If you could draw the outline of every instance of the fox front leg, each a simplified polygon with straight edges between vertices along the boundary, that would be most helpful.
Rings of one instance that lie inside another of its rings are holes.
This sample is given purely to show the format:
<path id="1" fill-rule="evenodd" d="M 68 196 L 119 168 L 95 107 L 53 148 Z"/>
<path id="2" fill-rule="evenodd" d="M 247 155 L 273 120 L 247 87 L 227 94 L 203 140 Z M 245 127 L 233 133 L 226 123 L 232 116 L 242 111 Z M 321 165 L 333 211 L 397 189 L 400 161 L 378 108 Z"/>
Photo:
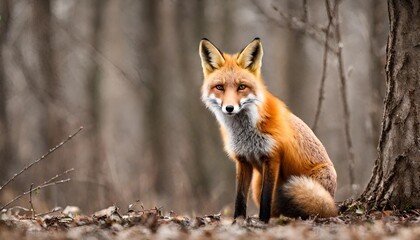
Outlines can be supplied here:
<path id="1" fill-rule="evenodd" d="M 262 187 L 260 199 L 260 204 L 259 219 L 267 224 L 271 216 L 272 203 L 273 191 L 278 176 L 279 170 L 279 166 L 280 166 L 279 162 L 274 161 L 270 161 L 270 159 L 265 159 L 263 162 L 263 172 Z"/>
<path id="2" fill-rule="evenodd" d="M 242 217 L 246 218 L 246 214 L 248 194 L 251 181 L 252 178 L 253 168 L 251 164 L 240 159 L 240 160 L 236 161 L 236 192 L 235 209 L 234 216 L 235 220 L 238 217 Z"/>

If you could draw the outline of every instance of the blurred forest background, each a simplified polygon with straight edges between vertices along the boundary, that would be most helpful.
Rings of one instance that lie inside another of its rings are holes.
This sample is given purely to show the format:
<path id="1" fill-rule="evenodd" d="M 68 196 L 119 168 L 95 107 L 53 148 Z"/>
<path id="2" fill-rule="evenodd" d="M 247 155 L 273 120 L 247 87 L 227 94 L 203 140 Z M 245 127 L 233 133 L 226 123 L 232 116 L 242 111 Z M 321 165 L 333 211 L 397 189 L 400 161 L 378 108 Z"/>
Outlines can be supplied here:
<path id="1" fill-rule="evenodd" d="M 83 125 L 84 129 L 79 135 L 40 164 L 32 168 L 0 192 L 0 203 L 6 202 L 19 193 L 29 190 L 31 183 L 37 184 L 69 168 L 75 168 L 69 183 L 45 189 L 34 196 L 33 202 L 38 211 L 47 210 L 56 206 L 77 205 L 85 212 L 91 212 L 115 203 L 122 208 L 139 199 L 145 207 L 161 206 L 166 210 L 173 210 L 178 213 L 212 213 L 233 207 L 235 180 L 234 164 L 223 151 L 216 120 L 200 101 L 202 73 L 198 51 L 200 38 L 206 37 L 222 50 L 231 53 L 239 51 L 255 37 L 261 37 L 265 51 L 262 72 L 269 90 L 286 102 L 292 111 L 311 127 L 314 122 L 322 75 L 324 46 L 322 31 L 311 35 L 311 29 L 320 30 L 328 25 L 328 17 L 324 1 L 266 0 L 14 0 L 0 0 L 0 184 Z M 386 41 L 388 26 L 386 2 L 378 0 L 342 0 L 339 6 L 339 18 L 342 42 L 335 45 L 342 50 L 350 118 L 350 131 L 355 163 L 355 182 L 352 188 L 349 173 L 349 156 L 346 144 L 343 104 L 341 99 L 338 60 L 335 54 L 329 53 L 325 83 L 325 98 L 316 130 L 336 167 L 338 175 L 337 202 L 362 191 L 370 177 L 376 153 L 385 84 L 384 70 Z M 28 205 L 28 198 L 16 204 Z"/>

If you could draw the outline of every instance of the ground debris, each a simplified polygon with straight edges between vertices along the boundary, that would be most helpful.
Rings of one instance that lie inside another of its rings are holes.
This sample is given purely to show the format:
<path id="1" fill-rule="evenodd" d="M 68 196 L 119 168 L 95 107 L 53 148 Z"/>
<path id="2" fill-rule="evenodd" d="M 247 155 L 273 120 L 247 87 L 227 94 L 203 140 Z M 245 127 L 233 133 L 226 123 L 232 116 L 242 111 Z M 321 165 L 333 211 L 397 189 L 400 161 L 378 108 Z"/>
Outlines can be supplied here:
<path id="1" fill-rule="evenodd" d="M 0 239 L 133 239 L 143 238 L 152 239 L 182 239 L 186 238 L 199 239 L 254 239 L 269 238 L 294 239 L 352 239 L 357 238 L 362 239 L 366 238 L 401 239 L 420 239 L 420 210 L 400 211 L 379 211 L 367 213 L 363 212 L 348 212 L 333 218 L 323 218 L 313 217 L 307 220 L 293 219 L 285 217 L 270 220 L 268 224 L 261 223 L 256 216 L 236 220 L 217 214 L 191 217 L 176 214 L 172 211 L 166 214 L 162 214 L 162 209 L 157 207 L 149 209 L 145 209 L 142 204 L 139 210 L 131 204 L 126 213 L 122 212 L 117 206 L 111 206 L 96 212 L 91 215 L 83 215 L 77 207 L 67 207 L 60 211 L 52 211 L 48 213 L 33 217 L 23 208 L 8 209 L 0 213 Z"/>

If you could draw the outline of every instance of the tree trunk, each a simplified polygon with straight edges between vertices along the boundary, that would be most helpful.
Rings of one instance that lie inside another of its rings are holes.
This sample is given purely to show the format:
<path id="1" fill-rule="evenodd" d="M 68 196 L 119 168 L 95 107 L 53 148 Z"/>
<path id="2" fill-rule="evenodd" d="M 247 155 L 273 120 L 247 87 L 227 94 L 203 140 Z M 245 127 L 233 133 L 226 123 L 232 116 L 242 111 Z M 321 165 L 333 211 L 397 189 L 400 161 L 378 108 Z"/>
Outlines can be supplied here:
<path id="1" fill-rule="evenodd" d="M 165 98 L 164 94 L 166 90 L 165 85 L 164 73 L 161 67 L 162 61 L 167 46 L 162 45 L 162 19 L 160 18 L 162 2 L 153 0 L 143 1 L 143 6 L 145 13 L 146 25 L 144 31 L 146 33 L 145 40 L 149 44 L 147 47 L 140 49 L 140 54 L 145 55 L 149 62 L 145 64 L 150 70 L 150 75 L 147 79 L 148 95 L 145 105 L 145 122 L 146 136 L 149 141 L 147 145 L 149 149 L 153 169 L 150 173 L 153 187 L 159 197 L 163 199 L 171 194 L 171 171 L 166 153 L 168 149 L 166 139 L 168 135 L 168 129 L 164 113 L 165 111 Z"/>
<path id="2" fill-rule="evenodd" d="M 58 143 L 63 136 L 60 125 L 58 120 L 57 111 L 54 110 L 59 94 L 59 84 L 56 65 L 53 43 L 52 18 L 52 9 L 50 0 L 45 0 L 41 1 L 37 1 L 32 3 L 33 8 L 35 44 L 38 56 L 38 61 L 40 73 L 41 81 L 45 90 L 43 96 L 45 98 L 43 102 L 46 106 L 46 121 L 43 121 L 43 134 L 46 147 L 51 147 Z"/>
<path id="3" fill-rule="evenodd" d="M 7 39 L 8 32 L 10 20 L 10 4 L 9 0 L 4 0 L 0 2 L 0 14 L 1 18 L 0 23 L 0 167 L 0 184 L 11 176 L 7 176 L 10 165 L 13 161 L 12 159 L 11 142 L 8 120 L 7 111 L 6 109 L 7 105 L 6 103 L 7 99 L 6 80 L 6 76 L 4 66 L 4 62 L 3 47 Z"/>
<path id="4" fill-rule="evenodd" d="M 369 10 L 367 12 L 370 17 L 370 42 L 369 46 L 370 50 L 370 69 L 369 73 L 371 93 L 370 96 L 369 113 L 371 121 L 371 130 L 370 139 L 373 145 L 377 146 L 381 129 L 380 127 L 380 123 L 382 115 L 382 100 L 384 99 L 385 89 L 384 79 L 385 75 L 384 67 L 385 61 L 385 52 L 382 51 L 386 43 L 387 26 L 385 21 L 383 21 L 386 15 L 387 15 L 386 2 L 379 0 L 373 0 L 367 5 Z"/>
<path id="5" fill-rule="evenodd" d="M 386 76 L 387 86 L 385 101 L 385 108 L 383 117 L 381 134 L 378 147 L 379 155 L 375 163 L 371 179 L 366 189 L 359 200 L 366 205 L 367 209 L 390 209 L 395 208 L 403 210 L 413 208 L 420 208 L 420 80 L 420 45 L 419 41 L 420 37 L 420 5 L 418 1 L 400 0 L 388 0 L 390 30 L 388 38 L 387 51 Z"/>
<path id="6" fill-rule="evenodd" d="M 288 35 L 287 44 L 288 46 L 286 55 L 288 60 L 286 70 L 286 76 L 288 89 L 287 94 L 289 96 L 287 100 L 288 102 L 288 106 L 296 115 L 301 117 L 304 119 L 307 117 L 302 113 L 308 113 L 308 104 L 300 104 L 303 102 L 309 102 L 307 93 L 310 92 L 304 87 L 307 87 L 307 80 L 305 77 L 305 69 L 307 69 L 307 64 L 306 60 L 307 58 L 305 48 L 305 36 L 303 32 L 297 31 L 290 31 Z M 301 7 L 300 2 L 296 1 L 288 1 L 287 6 L 288 11 L 293 12 Z"/>
<path id="7" fill-rule="evenodd" d="M 90 115 L 91 137 L 90 143 L 92 148 L 90 161 L 89 165 L 90 167 L 88 175 L 94 182 L 100 185 L 105 184 L 105 175 L 103 167 L 104 152 L 100 129 L 102 125 L 101 117 L 101 106 L 100 102 L 101 96 L 100 91 L 101 81 L 101 71 L 98 58 L 99 60 L 100 57 L 97 50 L 101 48 L 103 37 L 102 38 L 103 26 L 103 22 L 104 10 L 108 1 L 94 0 L 89 3 L 89 7 L 92 9 L 92 16 L 90 26 L 92 30 L 89 44 L 94 47 L 90 52 L 91 61 L 88 67 L 87 79 L 87 88 L 89 100 L 88 110 Z M 104 188 L 100 187 L 97 185 L 90 185 L 89 192 L 94 194 L 101 207 L 104 203 L 105 195 Z"/>
<path id="8" fill-rule="evenodd" d="M 54 47 L 53 21 L 52 4 L 50 0 L 44 0 L 40 1 L 32 1 L 33 22 L 32 20 L 35 47 L 37 54 L 37 62 L 39 69 L 40 83 L 43 90 L 41 102 L 44 104 L 43 109 L 43 114 L 41 122 L 41 131 L 43 144 L 46 149 L 53 147 L 61 141 L 64 136 L 63 125 L 64 122 L 59 110 L 65 106 L 59 106 L 60 86 L 57 65 L 57 60 Z M 69 163 L 67 156 L 62 150 L 53 162 L 52 160 L 49 166 L 43 173 L 47 176 L 53 176 L 59 172 L 63 172 Z M 54 204 L 58 204 L 59 198 L 64 199 L 57 191 L 55 186 L 45 191 L 47 196 Z"/>
<path id="9" fill-rule="evenodd" d="M 184 165 L 188 174 L 189 180 L 191 184 L 190 188 L 193 195 L 198 201 L 188 203 L 198 208 L 202 208 L 205 206 L 197 206 L 196 202 L 202 202 L 209 197 L 210 189 L 208 176 L 204 162 L 205 150 L 201 141 L 196 140 L 203 139 L 201 125 L 204 120 L 202 115 L 200 115 L 198 107 L 202 107 L 190 99 L 198 100 L 200 98 L 198 90 L 188 94 L 184 92 L 182 112 L 185 116 L 195 116 L 187 118 L 188 131 L 186 131 L 186 135 L 188 143 L 191 147 L 189 153 L 189 163 Z M 202 16 L 204 12 L 205 3 L 201 0 L 193 3 L 185 3 L 187 2 L 178 3 L 176 10 L 177 13 L 176 20 L 177 33 L 179 57 L 178 62 L 179 75 L 182 82 L 184 91 L 190 88 L 197 85 L 196 82 L 191 82 L 191 80 L 198 81 L 190 76 L 194 76 L 194 70 L 189 66 L 189 62 L 193 61 L 190 56 L 186 56 L 182 53 L 188 52 L 194 44 L 198 42 L 199 36 L 203 36 L 204 25 Z M 189 16 L 189 10 L 187 5 L 195 10 L 187 21 L 185 16 Z M 194 31 L 193 36 L 186 34 L 189 30 L 188 27 Z M 196 185 L 201 187 L 194 187 Z M 186 28 L 184 26 L 188 24 Z"/>

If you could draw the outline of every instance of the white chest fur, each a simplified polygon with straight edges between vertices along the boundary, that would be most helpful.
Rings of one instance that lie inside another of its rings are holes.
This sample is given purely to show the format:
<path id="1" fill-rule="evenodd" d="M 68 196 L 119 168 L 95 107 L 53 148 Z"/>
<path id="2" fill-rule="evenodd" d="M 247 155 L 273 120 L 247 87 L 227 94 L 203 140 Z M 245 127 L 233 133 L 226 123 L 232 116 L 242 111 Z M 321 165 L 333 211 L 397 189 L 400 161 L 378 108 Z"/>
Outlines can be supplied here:
<path id="1" fill-rule="evenodd" d="M 262 133 L 256 126 L 258 119 L 258 114 L 256 106 L 252 106 L 247 108 L 232 116 L 228 116 L 224 115 L 222 120 L 219 115 L 218 119 L 223 121 L 222 124 L 226 128 L 228 136 L 228 151 L 233 152 L 235 155 L 245 157 L 249 161 L 258 160 L 262 156 L 268 155 L 272 150 L 274 145 L 274 141 L 270 135 Z"/>

